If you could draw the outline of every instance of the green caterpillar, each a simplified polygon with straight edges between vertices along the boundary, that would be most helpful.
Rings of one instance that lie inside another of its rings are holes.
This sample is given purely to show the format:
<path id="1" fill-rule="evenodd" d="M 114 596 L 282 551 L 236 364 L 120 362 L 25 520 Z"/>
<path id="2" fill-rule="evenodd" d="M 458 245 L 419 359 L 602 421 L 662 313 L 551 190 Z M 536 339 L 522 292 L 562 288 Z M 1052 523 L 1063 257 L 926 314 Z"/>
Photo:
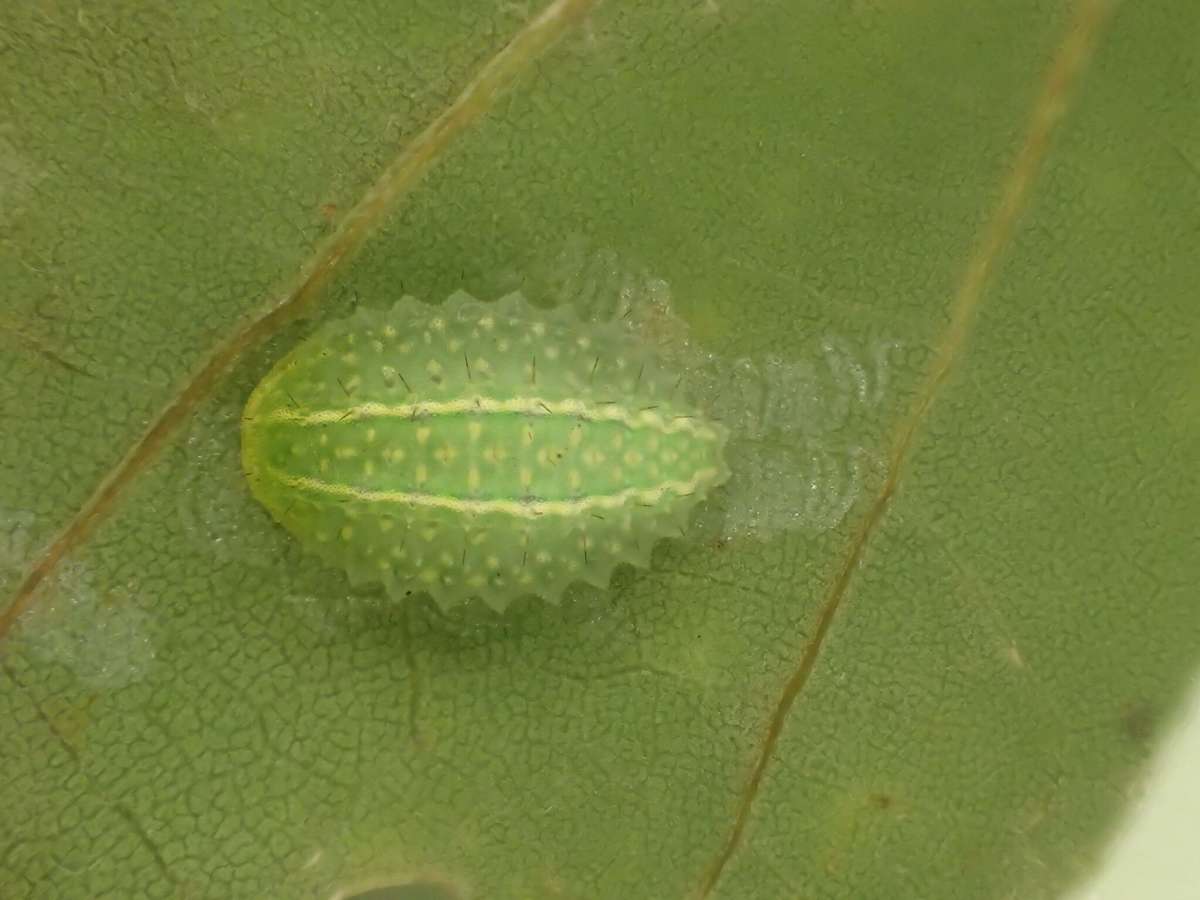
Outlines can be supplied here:
<path id="1" fill-rule="evenodd" d="M 619 562 L 647 566 L 652 546 L 661 537 L 682 532 L 695 505 L 730 474 L 724 459 L 727 430 L 681 399 L 680 376 L 665 369 L 650 346 L 614 324 L 583 323 L 567 310 L 541 311 L 515 293 L 486 305 L 461 292 L 436 308 L 406 296 L 385 312 L 364 310 L 321 328 L 279 362 L 253 391 L 242 417 L 242 463 L 253 494 L 303 545 L 359 583 L 381 582 L 394 598 L 427 591 L 444 609 L 475 596 L 499 610 L 521 595 L 539 595 L 554 601 L 575 580 L 605 587 Z"/>

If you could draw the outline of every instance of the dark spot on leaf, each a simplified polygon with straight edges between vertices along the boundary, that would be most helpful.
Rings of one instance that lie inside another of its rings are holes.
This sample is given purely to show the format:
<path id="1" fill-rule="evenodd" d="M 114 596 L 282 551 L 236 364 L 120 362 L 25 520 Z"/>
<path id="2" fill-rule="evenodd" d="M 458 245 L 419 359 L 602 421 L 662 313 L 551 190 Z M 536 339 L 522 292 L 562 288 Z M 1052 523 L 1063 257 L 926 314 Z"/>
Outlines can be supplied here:
<path id="1" fill-rule="evenodd" d="M 1127 703 L 1122 709 L 1120 715 L 1120 724 L 1121 730 L 1126 737 L 1132 741 L 1143 744 L 1148 743 L 1153 736 L 1156 729 L 1158 717 L 1154 709 L 1147 702 L 1138 700 Z"/>

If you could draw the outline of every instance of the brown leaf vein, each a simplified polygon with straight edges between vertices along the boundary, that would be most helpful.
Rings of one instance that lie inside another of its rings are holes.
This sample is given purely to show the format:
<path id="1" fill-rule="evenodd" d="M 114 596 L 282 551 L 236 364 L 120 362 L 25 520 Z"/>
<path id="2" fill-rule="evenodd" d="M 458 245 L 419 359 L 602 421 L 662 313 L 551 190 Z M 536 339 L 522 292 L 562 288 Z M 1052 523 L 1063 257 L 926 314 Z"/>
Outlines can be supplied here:
<path id="1" fill-rule="evenodd" d="M 36 602 L 38 589 L 68 556 L 83 543 L 136 479 L 153 462 L 169 440 L 244 353 L 314 304 L 316 297 L 335 271 L 359 249 L 371 232 L 394 209 L 400 199 L 457 138 L 491 109 L 500 93 L 544 54 L 556 40 L 593 7 L 598 0 L 555 0 L 527 23 L 482 69 L 450 105 L 397 155 L 357 204 L 345 215 L 334 232 L 318 245 L 290 289 L 249 316 L 214 351 L 111 470 L 30 568 L 7 607 L 0 614 L 0 641 L 5 640 L 20 617 Z"/>
<path id="2" fill-rule="evenodd" d="M 847 598 L 851 580 L 897 489 L 917 435 L 947 379 L 961 359 L 987 285 L 1015 231 L 1018 220 L 1029 203 L 1031 191 L 1044 162 L 1054 133 L 1068 111 L 1068 103 L 1111 11 L 1111 0 L 1082 0 L 1051 61 L 1029 119 L 1024 140 L 1001 190 L 1000 200 L 967 263 L 966 270 L 951 304 L 949 325 L 940 338 L 937 351 L 908 414 L 899 422 L 891 442 L 886 479 L 852 536 L 837 575 L 826 594 L 813 635 L 806 644 L 796 668 L 785 683 L 737 805 L 730 831 L 702 876 L 697 896 L 704 899 L 712 894 L 725 869 L 743 843 L 747 824 L 762 790 L 765 774 L 776 752 L 790 711 L 808 682 L 836 618 Z"/>

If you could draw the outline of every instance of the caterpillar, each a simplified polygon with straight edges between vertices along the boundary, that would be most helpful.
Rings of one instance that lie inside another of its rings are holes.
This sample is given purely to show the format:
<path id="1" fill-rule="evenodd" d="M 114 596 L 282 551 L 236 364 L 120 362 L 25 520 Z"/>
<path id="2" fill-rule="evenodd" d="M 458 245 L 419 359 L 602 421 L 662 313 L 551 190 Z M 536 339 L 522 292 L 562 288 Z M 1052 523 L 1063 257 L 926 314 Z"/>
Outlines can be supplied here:
<path id="1" fill-rule="evenodd" d="M 396 599 L 426 592 L 445 609 L 474 597 L 501 611 L 518 596 L 535 595 L 555 601 L 573 581 L 606 587 L 618 563 L 647 567 L 653 545 L 667 535 L 683 534 L 694 506 L 730 476 L 724 455 L 728 432 L 683 397 L 680 374 L 669 369 L 650 346 L 615 323 L 584 323 L 567 308 L 541 310 L 516 293 L 485 304 L 460 291 L 436 307 L 406 296 L 386 310 L 364 310 L 321 327 L 278 362 L 254 389 L 241 416 L 242 464 L 252 495 L 307 549 L 347 573 L 354 584 L 379 583 Z"/>

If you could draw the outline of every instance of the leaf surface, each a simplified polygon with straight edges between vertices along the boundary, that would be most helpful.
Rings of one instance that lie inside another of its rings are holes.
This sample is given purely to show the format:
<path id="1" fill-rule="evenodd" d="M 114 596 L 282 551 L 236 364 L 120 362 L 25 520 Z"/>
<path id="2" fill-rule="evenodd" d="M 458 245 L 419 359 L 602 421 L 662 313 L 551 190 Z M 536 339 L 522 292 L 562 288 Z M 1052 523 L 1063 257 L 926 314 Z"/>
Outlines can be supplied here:
<path id="1" fill-rule="evenodd" d="M 1090 868 L 1198 657 L 1200 393 L 1198 66 L 1186 2 L 1111 9 L 1099 2 L 611 3 L 373 4 L 108 5 L 79 11 L 17 3 L 1 12 L 0 235 L 5 304 L 0 312 L 0 585 L 19 616 L 0 645 L 4 829 L 0 837 L 0 893 L 7 897 L 238 897 L 509 898 L 1050 898 Z M 560 607 L 524 602 L 503 616 L 384 602 L 306 557 L 248 496 L 238 464 L 238 414 L 257 378 L 317 320 L 414 294 L 434 302 L 461 288 L 488 299 L 514 289 L 597 316 L 630 314 L 648 336 L 689 361 L 689 374 L 734 431 L 733 479 L 685 538 L 660 545 L 650 571 L 622 571 L 609 592 L 579 590 Z"/>

